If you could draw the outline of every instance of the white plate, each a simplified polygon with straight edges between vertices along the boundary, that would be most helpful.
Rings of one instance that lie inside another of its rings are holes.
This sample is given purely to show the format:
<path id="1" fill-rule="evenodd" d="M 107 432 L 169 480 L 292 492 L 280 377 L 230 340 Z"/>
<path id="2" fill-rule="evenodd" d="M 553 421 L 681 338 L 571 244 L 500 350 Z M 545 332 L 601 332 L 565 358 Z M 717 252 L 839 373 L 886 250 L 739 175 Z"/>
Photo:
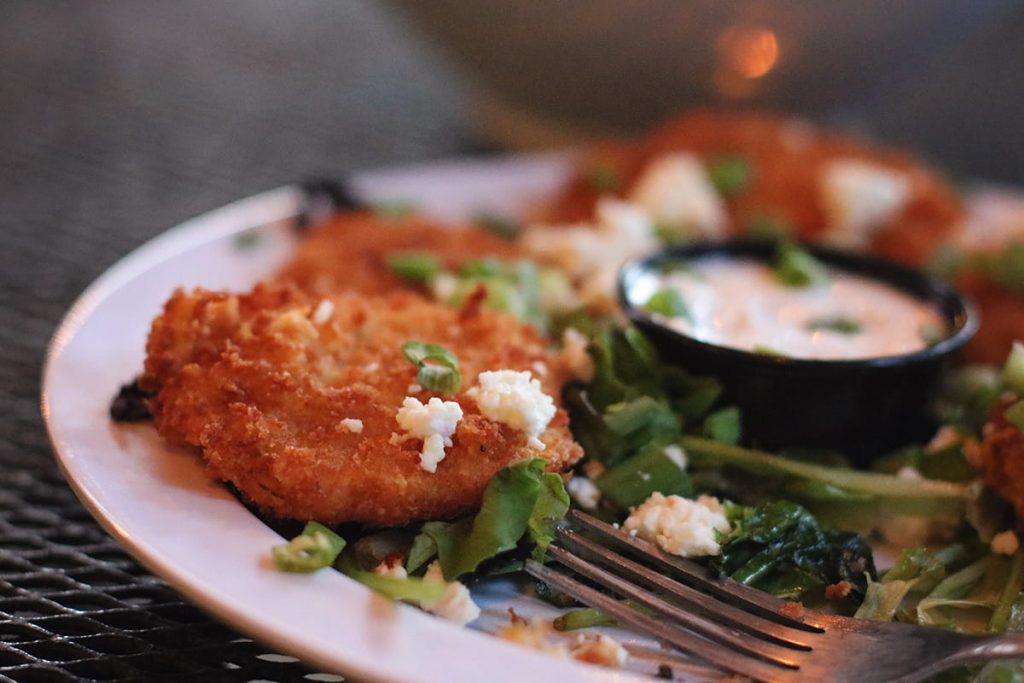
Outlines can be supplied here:
<path id="1" fill-rule="evenodd" d="M 176 286 L 245 289 L 272 272 L 293 250 L 295 237 L 289 226 L 300 207 L 301 191 L 288 187 L 249 198 L 189 221 L 148 242 L 107 271 L 74 304 L 53 339 L 44 375 L 42 408 L 59 461 L 67 480 L 94 517 L 136 558 L 202 608 L 275 649 L 360 680 L 520 683 L 527 680 L 567 683 L 641 680 L 632 674 L 560 660 L 449 623 L 379 597 L 335 571 L 295 576 L 274 570 L 266 561 L 268 550 L 282 540 L 218 484 L 207 478 L 196 454 L 167 448 L 149 425 L 117 425 L 108 420 L 108 406 L 119 385 L 133 377 L 141 368 L 148 325 Z M 524 206 L 550 193 L 566 172 L 566 158 L 546 156 L 497 161 L 456 162 L 362 174 L 353 183 L 359 195 L 376 200 L 408 200 L 441 218 L 463 218 L 483 209 L 513 216 Z M 488 586 L 479 596 L 486 608 L 481 627 L 492 629 L 507 621 L 504 609 L 512 598 L 518 611 L 528 614 L 545 609 L 498 586 Z"/>

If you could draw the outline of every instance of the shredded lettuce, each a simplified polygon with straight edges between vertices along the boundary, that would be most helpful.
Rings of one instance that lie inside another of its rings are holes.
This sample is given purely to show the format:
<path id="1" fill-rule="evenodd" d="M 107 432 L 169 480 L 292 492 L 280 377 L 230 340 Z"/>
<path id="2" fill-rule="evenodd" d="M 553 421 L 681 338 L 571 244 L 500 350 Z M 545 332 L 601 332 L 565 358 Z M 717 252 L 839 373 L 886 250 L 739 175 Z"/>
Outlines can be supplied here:
<path id="1" fill-rule="evenodd" d="M 926 596 L 918 603 L 916 611 L 918 624 L 929 626 L 955 627 L 960 630 L 980 632 L 986 629 L 1008 579 L 1011 563 L 1009 558 L 990 554 L 983 557 L 945 578 Z"/>
<path id="2" fill-rule="evenodd" d="M 956 557 L 956 553 L 947 553 L 948 557 L 930 553 L 926 549 L 918 547 L 905 550 L 895 564 L 880 581 L 869 581 L 865 598 L 855 615 L 858 618 L 880 621 L 889 621 L 893 620 L 907 596 L 912 593 L 923 595 L 934 589 L 947 575 L 947 565 Z M 955 552 L 963 549 L 959 546 L 954 546 Z"/>

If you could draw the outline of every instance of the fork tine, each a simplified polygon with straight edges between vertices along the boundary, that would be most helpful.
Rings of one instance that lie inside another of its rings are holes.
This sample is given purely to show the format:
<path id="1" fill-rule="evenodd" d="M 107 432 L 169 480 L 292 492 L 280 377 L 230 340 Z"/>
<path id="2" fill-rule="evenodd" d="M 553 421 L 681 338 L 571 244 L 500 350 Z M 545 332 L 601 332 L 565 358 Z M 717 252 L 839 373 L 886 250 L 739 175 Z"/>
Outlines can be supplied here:
<path id="1" fill-rule="evenodd" d="M 723 626 L 708 616 L 687 611 L 632 583 L 558 547 L 550 547 L 550 556 L 562 564 L 603 587 L 611 590 L 626 598 L 630 598 L 665 616 L 701 636 L 778 665 L 792 669 L 797 667 L 787 656 L 790 652 L 785 647 L 753 638 L 739 631 Z"/>
<path id="2" fill-rule="evenodd" d="M 822 633 L 823 629 L 811 623 L 793 618 L 780 611 L 785 602 L 767 594 L 731 580 L 716 578 L 707 568 L 688 560 L 666 554 L 651 543 L 634 537 L 585 513 L 575 510 L 569 512 L 572 522 L 609 540 L 617 545 L 643 557 L 679 577 L 681 581 L 690 585 L 702 592 L 710 594 L 768 620 L 799 630 L 812 633 Z"/>
<path id="3" fill-rule="evenodd" d="M 772 682 L 784 680 L 787 674 L 795 673 L 793 668 L 774 664 L 738 651 L 725 648 L 720 644 L 647 615 L 564 574 L 531 560 L 526 563 L 526 571 L 536 578 L 592 607 L 612 616 L 621 623 L 631 625 L 727 671 L 758 680 Z"/>
<path id="4" fill-rule="evenodd" d="M 697 609 L 715 624 L 723 623 L 740 629 L 779 646 L 802 650 L 812 649 L 808 639 L 815 636 L 806 631 L 793 629 L 742 610 L 630 560 L 570 530 L 563 529 L 559 531 L 561 540 L 572 547 L 576 552 L 615 570 L 642 585 L 653 586 Z M 587 573 L 576 567 L 577 559 L 556 547 L 550 547 L 549 552 L 561 562 L 582 573 Z M 689 612 L 682 612 L 689 617 L 699 618 Z M 673 614 L 673 618 L 685 619 Z M 747 644 L 752 641 L 746 637 Z"/>

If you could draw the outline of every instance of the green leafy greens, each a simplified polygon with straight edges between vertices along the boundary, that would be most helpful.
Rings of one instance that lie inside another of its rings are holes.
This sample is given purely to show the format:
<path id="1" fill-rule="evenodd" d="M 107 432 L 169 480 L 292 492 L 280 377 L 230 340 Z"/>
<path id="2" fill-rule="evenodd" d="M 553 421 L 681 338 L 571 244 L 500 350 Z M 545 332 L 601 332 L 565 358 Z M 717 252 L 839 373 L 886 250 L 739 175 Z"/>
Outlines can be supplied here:
<path id="1" fill-rule="evenodd" d="M 286 544 L 277 546 L 272 549 L 272 557 L 277 567 L 283 571 L 299 573 L 308 573 L 331 566 L 346 545 L 346 541 L 324 525 L 312 521 L 307 524 L 301 533 Z"/>
<path id="2" fill-rule="evenodd" d="M 406 565 L 409 572 L 415 572 L 436 557 L 447 581 L 478 570 L 482 563 L 515 548 L 524 537 L 535 544 L 534 557 L 540 559 L 553 538 L 555 527 L 568 510 L 569 500 L 558 474 L 544 472 L 546 460 L 534 458 L 507 466 L 494 475 L 486 488 L 480 510 L 475 516 L 454 522 L 426 522 L 413 543 Z"/>
<path id="3" fill-rule="evenodd" d="M 791 502 L 779 500 L 754 508 L 727 506 L 727 514 L 733 529 L 720 540 L 721 554 L 710 559 L 710 566 L 724 576 L 785 598 L 803 599 L 816 594 L 823 594 L 826 587 L 844 582 L 851 585 L 846 597 L 854 604 L 859 603 L 867 588 L 868 577 L 875 577 L 875 570 L 870 549 L 860 535 L 823 528 L 807 510 Z"/>

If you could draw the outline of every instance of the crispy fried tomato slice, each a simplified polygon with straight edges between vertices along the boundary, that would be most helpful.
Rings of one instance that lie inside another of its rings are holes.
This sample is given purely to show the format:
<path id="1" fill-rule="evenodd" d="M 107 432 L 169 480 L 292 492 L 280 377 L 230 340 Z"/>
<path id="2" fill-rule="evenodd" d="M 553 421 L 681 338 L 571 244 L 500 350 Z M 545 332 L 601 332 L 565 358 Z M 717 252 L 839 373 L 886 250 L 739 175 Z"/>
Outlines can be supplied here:
<path id="1" fill-rule="evenodd" d="M 548 220 L 555 223 L 585 220 L 593 215 L 594 204 L 601 194 L 612 193 L 625 196 L 650 162 L 670 152 L 689 151 L 707 161 L 719 155 L 740 155 L 750 160 L 754 171 L 748 188 L 726 201 L 731 233 L 741 234 L 754 221 L 769 217 L 787 222 L 803 239 L 813 239 L 828 227 L 819 186 L 822 169 L 829 162 L 840 158 L 863 160 L 906 174 L 910 184 L 909 197 L 902 210 L 876 232 L 869 250 L 916 266 L 925 262 L 937 245 L 948 239 L 960 226 L 964 213 L 960 200 L 936 174 L 906 153 L 879 148 L 849 136 L 821 131 L 802 121 L 759 113 L 731 113 L 719 111 L 696 111 L 669 121 L 637 143 L 610 142 L 595 147 L 549 210 Z M 616 178 L 616 187 L 602 186 L 601 179 Z"/>
<path id="2" fill-rule="evenodd" d="M 334 523 L 348 520 L 392 527 L 416 520 L 453 518 L 478 507 L 486 484 L 497 470 L 522 458 L 546 457 L 551 471 L 565 470 L 583 454 L 570 435 L 567 414 L 560 406 L 560 392 L 569 372 L 544 338 L 511 316 L 478 309 L 458 311 L 430 303 L 410 292 L 377 297 L 346 293 L 319 300 L 291 287 L 263 284 L 244 296 L 205 291 L 176 292 L 152 325 L 142 386 L 155 394 L 150 403 L 158 431 L 172 443 L 199 447 L 212 476 L 231 482 L 259 508 L 281 517 Z M 425 403 L 435 394 L 415 388 L 416 368 L 404 357 L 400 346 L 409 339 L 443 345 L 458 357 L 463 380 L 459 395 L 439 398 L 459 401 L 464 414 L 435 474 L 420 468 L 421 439 L 400 440 L 396 413 L 408 393 Z M 481 371 L 499 369 L 530 370 L 560 407 L 541 437 L 545 449 L 531 448 L 522 432 L 483 417 L 466 393 Z M 361 420 L 361 432 L 351 430 L 352 420 Z"/>
<path id="3" fill-rule="evenodd" d="M 365 211 L 340 214 L 313 228 L 297 249 L 295 256 L 278 274 L 277 279 L 292 282 L 308 292 L 324 294 L 348 290 L 372 294 L 382 294 L 412 287 L 409 282 L 396 276 L 388 263 L 393 255 L 404 252 L 421 252 L 433 254 L 445 268 L 454 269 L 467 260 L 491 256 L 504 259 L 514 258 L 519 252 L 514 243 L 479 228 L 445 226 L 420 216 L 388 218 Z"/>
<path id="4" fill-rule="evenodd" d="M 1018 400 L 1015 394 L 1008 394 L 998 400 L 983 430 L 984 437 L 981 444 L 981 461 L 985 482 L 1001 496 L 1014 506 L 1019 525 L 1024 518 L 1024 432 L 1007 421 L 1004 414 L 1006 409 Z"/>

